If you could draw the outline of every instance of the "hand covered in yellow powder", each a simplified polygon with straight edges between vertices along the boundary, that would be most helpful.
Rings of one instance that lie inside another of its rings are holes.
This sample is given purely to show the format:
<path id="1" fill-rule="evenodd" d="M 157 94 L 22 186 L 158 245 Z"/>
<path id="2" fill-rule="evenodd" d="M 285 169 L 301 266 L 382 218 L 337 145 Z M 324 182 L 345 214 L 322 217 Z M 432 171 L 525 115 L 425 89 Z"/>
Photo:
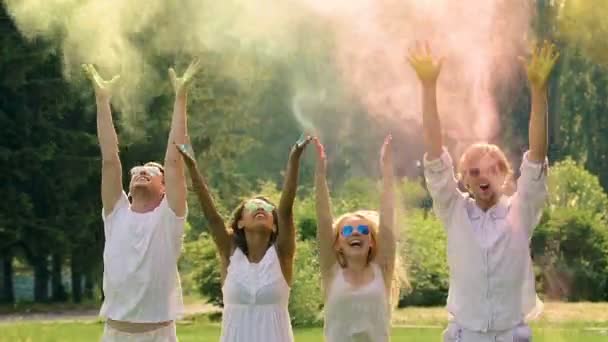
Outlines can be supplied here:
<path id="1" fill-rule="evenodd" d="M 195 58 L 190 64 L 186 70 L 182 77 L 177 77 L 175 70 L 172 68 L 169 69 L 169 74 L 173 87 L 175 91 L 176 95 L 183 95 L 187 92 L 188 88 L 192 82 L 194 76 L 200 68 L 200 60 Z"/>
<path id="2" fill-rule="evenodd" d="M 111 98 L 112 90 L 116 82 L 120 77 L 119 75 L 114 76 L 110 81 L 107 81 L 102 78 L 92 64 L 83 64 L 82 67 L 86 75 L 94 86 L 96 97 L 99 99 L 109 100 Z"/>
<path id="3" fill-rule="evenodd" d="M 559 56 L 559 52 L 557 52 L 555 45 L 545 41 L 542 47 L 533 48 L 532 55 L 528 63 L 524 58 L 520 58 L 526 70 L 528 77 L 531 86 L 539 90 L 544 90 L 546 87 L 548 79 L 552 71 Z"/>
<path id="4" fill-rule="evenodd" d="M 442 66 L 443 58 L 436 59 L 432 55 L 428 42 L 423 45 L 417 42 L 415 48 L 409 50 L 409 54 L 408 61 L 415 71 L 422 84 L 426 86 L 435 84 L 440 72 Z"/>

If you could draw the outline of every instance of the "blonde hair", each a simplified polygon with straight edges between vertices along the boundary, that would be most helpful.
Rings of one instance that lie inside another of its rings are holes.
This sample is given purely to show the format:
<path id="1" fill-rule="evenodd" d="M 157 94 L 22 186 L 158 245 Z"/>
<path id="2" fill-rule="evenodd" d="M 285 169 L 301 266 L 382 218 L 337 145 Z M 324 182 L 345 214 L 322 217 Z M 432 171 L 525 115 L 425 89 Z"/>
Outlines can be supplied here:
<path id="1" fill-rule="evenodd" d="M 497 145 L 486 143 L 477 143 L 468 147 L 461 156 L 458 165 L 458 178 L 460 181 L 464 181 L 464 176 L 469 166 L 473 163 L 478 161 L 487 156 L 497 161 L 498 163 L 498 168 L 501 173 L 505 175 L 505 181 L 504 186 L 505 190 L 509 190 L 514 185 L 513 178 L 513 171 L 511 165 L 503 151 Z"/>
<path id="2" fill-rule="evenodd" d="M 370 227 L 370 237 L 373 242 L 367 257 L 367 265 L 375 259 L 379 247 L 378 243 L 379 221 L 379 212 L 370 210 L 357 210 L 357 211 L 345 213 L 336 219 L 333 224 L 334 236 L 334 247 L 337 242 L 341 233 L 341 227 L 344 221 L 350 218 L 358 218 L 367 221 Z M 401 256 L 396 252 L 393 276 L 389 297 L 389 303 L 392 309 L 397 307 L 401 286 L 409 291 L 410 284 L 402 267 Z M 341 251 L 336 250 L 336 258 L 340 267 L 344 268 L 347 266 L 345 258 Z"/>
<path id="3" fill-rule="evenodd" d="M 379 216 L 376 211 L 364 210 L 358 210 L 358 211 L 346 213 L 337 218 L 333 223 L 334 239 L 334 247 L 337 242 L 341 233 L 341 226 L 346 219 L 353 218 L 358 218 L 367 221 L 370 227 L 370 236 L 374 244 L 370 248 L 367 259 L 368 264 L 374 259 L 377 253 L 377 237 L 379 225 Z M 336 251 L 336 257 L 340 266 L 344 269 L 347 265 L 344 256 L 340 251 Z"/>

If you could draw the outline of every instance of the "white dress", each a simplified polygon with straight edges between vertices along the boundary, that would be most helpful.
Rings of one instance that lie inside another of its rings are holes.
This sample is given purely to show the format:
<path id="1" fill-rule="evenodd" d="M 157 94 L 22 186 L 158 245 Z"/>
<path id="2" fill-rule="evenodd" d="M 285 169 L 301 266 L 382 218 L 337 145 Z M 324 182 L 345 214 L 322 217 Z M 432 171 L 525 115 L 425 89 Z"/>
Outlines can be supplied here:
<path id="1" fill-rule="evenodd" d="M 380 267 L 376 263 L 371 263 L 374 273 L 374 279 L 368 284 L 355 288 L 344 280 L 343 269 L 338 267 L 329 289 L 325 307 L 325 320 L 324 333 L 327 342 L 385 342 L 390 340 L 390 307 L 387 292 Z"/>
<path id="2" fill-rule="evenodd" d="M 283 275 L 275 248 L 271 246 L 259 263 L 251 263 L 240 249 L 236 248 L 231 258 L 223 288 L 223 301 L 224 305 L 222 323 L 221 342 L 293 342 L 293 336 L 288 308 L 290 289 Z"/>

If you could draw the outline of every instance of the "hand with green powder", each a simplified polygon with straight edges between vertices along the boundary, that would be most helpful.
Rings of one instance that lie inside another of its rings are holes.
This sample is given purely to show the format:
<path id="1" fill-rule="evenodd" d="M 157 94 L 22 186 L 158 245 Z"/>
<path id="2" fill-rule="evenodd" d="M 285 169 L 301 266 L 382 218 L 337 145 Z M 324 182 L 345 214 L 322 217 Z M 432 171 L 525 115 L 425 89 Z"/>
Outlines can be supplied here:
<path id="1" fill-rule="evenodd" d="M 120 77 L 119 75 L 114 76 L 110 81 L 107 81 L 102 78 L 92 64 L 83 64 L 82 67 L 86 75 L 94 86 L 96 98 L 99 100 L 104 100 L 109 101 L 111 97 L 113 88 Z"/>
<path id="2" fill-rule="evenodd" d="M 177 77 L 175 70 L 172 68 L 169 69 L 169 76 L 175 92 L 178 97 L 186 94 L 188 89 L 192 82 L 195 75 L 200 68 L 200 59 L 194 59 L 190 64 L 186 70 L 182 77 Z"/>

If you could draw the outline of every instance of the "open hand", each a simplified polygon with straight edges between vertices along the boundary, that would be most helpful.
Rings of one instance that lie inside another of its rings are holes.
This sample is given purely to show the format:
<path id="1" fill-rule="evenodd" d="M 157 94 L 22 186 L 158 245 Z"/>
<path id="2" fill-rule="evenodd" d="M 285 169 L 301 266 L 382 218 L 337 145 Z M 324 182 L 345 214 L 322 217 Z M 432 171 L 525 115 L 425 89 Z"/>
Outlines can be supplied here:
<path id="1" fill-rule="evenodd" d="M 182 95 L 186 93 L 189 87 L 192 82 L 195 75 L 200 68 L 200 60 L 197 58 L 192 61 L 186 70 L 182 77 L 177 77 L 175 70 L 173 68 L 169 68 L 169 73 L 170 79 L 176 94 L 178 95 Z"/>
<path id="2" fill-rule="evenodd" d="M 181 154 L 186 165 L 190 167 L 196 165 L 196 161 L 194 155 L 193 149 L 192 149 L 191 145 L 187 144 L 177 144 L 176 147 L 180 154 Z"/>
<path id="3" fill-rule="evenodd" d="M 531 57 L 529 62 L 520 57 L 528 76 L 529 81 L 531 86 L 539 90 L 546 89 L 547 81 L 554 67 L 556 62 L 559 57 L 559 53 L 556 49 L 555 45 L 547 41 L 546 40 L 542 46 L 533 48 Z"/>
<path id="4" fill-rule="evenodd" d="M 105 99 L 109 100 L 111 98 L 112 90 L 120 77 L 119 75 L 114 76 L 110 81 L 107 81 L 102 78 L 92 64 L 83 64 L 82 67 L 88 79 L 90 80 L 94 87 L 96 96 L 99 99 Z"/>
<path id="5" fill-rule="evenodd" d="M 303 133 L 298 140 L 297 140 L 292 149 L 292 153 L 295 152 L 301 153 L 310 142 L 313 138 L 310 136 Z"/>
<path id="6" fill-rule="evenodd" d="M 435 84 L 441 70 L 443 58 L 436 59 L 432 55 L 428 42 L 423 45 L 417 42 L 416 47 L 410 50 L 408 58 L 409 63 L 415 71 L 420 81 L 425 85 L 431 85 Z"/>

